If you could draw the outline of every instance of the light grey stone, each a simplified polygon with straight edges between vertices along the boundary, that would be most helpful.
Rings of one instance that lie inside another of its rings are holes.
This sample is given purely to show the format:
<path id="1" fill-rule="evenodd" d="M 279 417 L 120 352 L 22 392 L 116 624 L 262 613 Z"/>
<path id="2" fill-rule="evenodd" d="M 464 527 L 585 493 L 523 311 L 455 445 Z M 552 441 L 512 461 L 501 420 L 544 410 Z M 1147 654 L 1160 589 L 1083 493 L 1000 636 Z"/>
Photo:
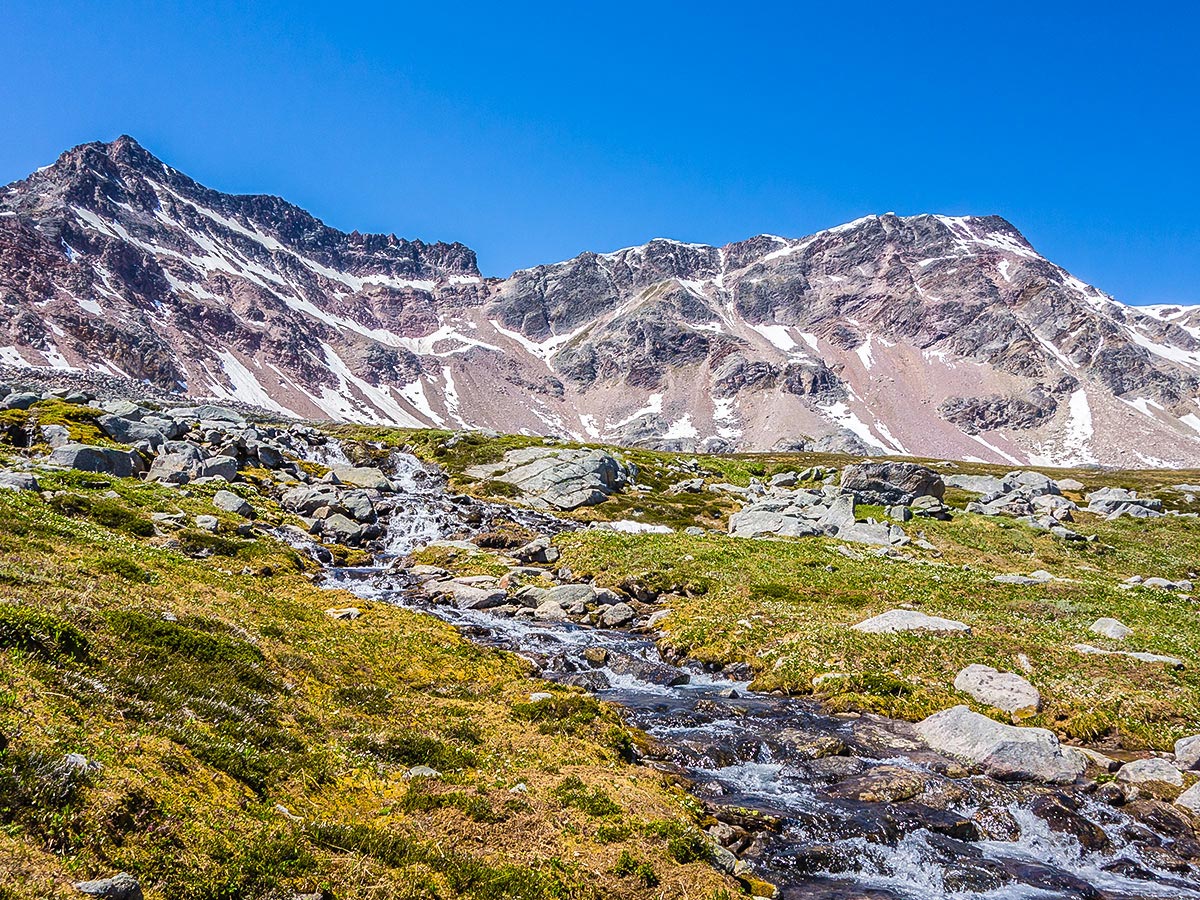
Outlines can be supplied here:
<path id="1" fill-rule="evenodd" d="M 500 463 L 469 468 L 466 472 L 469 477 L 496 480 L 516 485 L 531 505 L 569 510 L 599 503 L 632 482 L 636 471 L 610 453 L 599 450 L 557 450 L 546 447 L 532 447 L 508 452 Z"/>
<path id="2" fill-rule="evenodd" d="M 567 614 L 562 605 L 552 600 L 545 600 L 534 610 L 534 616 L 537 620 L 546 621 L 562 621 L 568 618 Z"/>
<path id="3" fill-rule="evenodd" d="M 334 513 L 321 522 L 321 534 L 323 538 L 341 544 L 354 544 L 360 541 L 363 535 L 363 527 L 359 524 L 341 513 Z"/>
<path id="4" fill-rule="evenodd" d="M 985 774 L 1003 780 L 1022 780 L 1049 783 L 1069 783 L 1075 781 L 1086 769 L 1086 757 L 1060 745 L 1058 738 L 1046 729 L 1014 726 L 1000 723 L 960 705 L 933 715 L 915 725 L 917 733 L 934 750 L 980 767 Z"/>
<path id="5" fill-rule="evenodd" d="M 1112 655 L 1128 657 L 1141 662 L 1152 664 L 1161 663 L 1170 668 L 1181 668 L 1185 665 L 1182 660 L 1173 657 L 1145 652 L 1117 651 L 1107 650 L 1084 643 L 1078 643 L 1071 646 L 1075 651 L 1086 654 L 1095 655 Z"/>
<path id="6" fill-rule="evenodd" d="M 142 456 L 135 452 L 73 443 L 55 449 L 50 456 L 50 464 L 98 474 L 103 474 L 124 478 L 138 474 L 146 468 Z"/>
<path id="7" fill-rule="evenodd" d="M 407 770 L 404 777 L 407 779 L 420 778 L 436 778 L 440 777 L 440 772 L 434 768 L 424 765 L 417 765 Z"/>
<path id="8" fill-rule="evenodd" d="M 214 496 L 214 505 L 221 510 L 239 515 L 245 518 L 255 518 L 255 513 L 253 506 L 247 501 L 238 495 L 228 490 L 218 490 Z"/>
<path id="9" fill-rule="evenodd" d="M 544 599 L 559 604 L 565 608 L 579 602 L 590 603 L 596 599 L 596 589 L 590 584 L 568 584 L 554 587 L 546 592 Z"/>
<path id="10" fill-rule="evenodd" d="M 1059 488 L 1055 481 L 1042 473 L 1033 471 L 1014 471 L 1007 474 L 1002 481 L 1004 493 L 1019 492 L 1031 498 L 1043 495 L 1060 493 Z"/>
<path id="11" fill-rule="evenodd" d="M 167 436 L 160 430 L 148 424 L 114 415 L 107 414 L 99 417 L 97 423 L 107 436 L 120 443 L 132 445 L 144 441 L 156 450 L 166 442 Z"/>
<path id="12" fill-rule="evenodd" d="M 30 473 L 18 472 L 7 470 L 0 470 L 0 490 L 31 491 L 40 491 L 40 485 L 36 477 Z"/>
<path id="13" fill-rule="evenodd" d="M 11 393 L 0 399 L 0 409 L 5 410 L 14 409 L 23 411 L 28 409 L 35 403 L 41 399 L 38 394 L 24 392 Z"/>
<path id="14" fill-rule="evenodd" d="M 48 424 L 38 426 L 45 444 L 47 444 L 53 449 L 64 446 L 71 443 L 70 435 L 70 431 L 66 426 L 58 424 Z"/>
<path id="15" fill-rule="evenodd" d="M 1003 492 L 1003 483 L 1001 479 L 993 476 L 981 475 L 952 475 L 943 477 L 947 487 L 951 487 L 982 495 L 988 495 Z"/>
<path id="16" fill-rule="evenodd" d="M 194 423 L 207 422 L 245 426 L 245 417 L 235 409 L 208 404 L 191 407 L 179 407 L 165 410 L 164 415 L 172 418 Z"/>
<path id="17" fill-rule="evenodd" d="M 115 876 L 94 880 L 75 883 L 74 888 L 83 894 L 107 900 L 143 900 L 143 892 L 139 882 L 132 876 L 123 872 Z"/>
<path id="18" fill-rule="evenodd" d="M 954 681 L 954 688 L 970 695 L 978 701 L 1010 713 L 1035 712 L 1041 707 L 1040 693 L 1029 681 L 1015 673 L 1001 672 L 990 666 L 974 664 L 961 669 Z"/>
<path id="19" fill-rule="evenodd" d="M 1028 586 L 1042 585 L 1048 582 L 1050 578 L 1035 577 L 1034 575 L 1025 575 L 1019 574 L 1007 573 L 994 576 L 992 580 L 998 583 Z"/>
<path id="20" fill-rule="evenodd" d="M 193 480 L 201 478 L 221 478 L 230 482 L 237 480 L 238 464 L 237 459 L 229 456 L 219 455 L 202 461 L 195 465 Z"/>
<path id="21" fill-rule="evenodd" d="M 1103 617 L 1094 622 L 1088 629 L 1094 633 L 1116 640 L 1124 640 L 1132 634 L 1132 630 L 1115 618 Z"/>
<path id="22" fill-rule="evenodd" d="M 604 608 L 600 615 L 600 624 L 606 627 L 618 627 L 627 624 L 635 618 L 636 612 L 628 603 L 620 602 Z"/>
<path id="23" fill-rule="evenodd" d="M 1185 791 L 1174 801 L 1176 805 L 1186 809 L 1195 814 L 1200 816 L 1200 782 L 1197 782 Z"/>
<path id="24" fill-rule="evenodd" d="M 851 628 L 862 633 L 879 634 L 888 634 L 909 632 L 970 633 L 970 626 L 958 621 L 929 615 L 918 611 L 897 609 L 891 610 L 858 623 Z"/>
<path id="25" fill-rule="evenodd" d="M 1156 757 L 1130 761 L 1124 764 L 1116 773 L 1116 780 L 1135 789 L 1134 793 L 1161 797 L 1165 794 L 1177 796 L 1183 791 L 1183 778 L 1178 768 L 1168 760 Z"/>
<path id="26" fill-rule="evenodd" d="M 1175 742 L 1174 749 L 1176 764 L 1181 770 L 1188 770 L 1200 767 L 1200 735 L 1194 735 L 1179 739 Z"/>
<path id="27" fill-rule="evenodd" d="M 389 493 L 392 489 L 392 484 L 385 474 L 377 467 L 361 467 L 338 465 L 330 466 L 330 471 L 334 474 L 340 483 L 362 488 L 367 488 Z"/>
<path id="28" fill-rule="evenodd" d="M 853 493 L 859 502 L 884 505 L 897 504 L 911 504 L 917 497 L 932 496 L 939 501 L 944 494 L 945 484 L 940 475 L 931 469 L 914 463 L 894 461 L 880 461 L 855 464 L 844 467 L 841 473 L 841 486 L 844 491 Z"/>

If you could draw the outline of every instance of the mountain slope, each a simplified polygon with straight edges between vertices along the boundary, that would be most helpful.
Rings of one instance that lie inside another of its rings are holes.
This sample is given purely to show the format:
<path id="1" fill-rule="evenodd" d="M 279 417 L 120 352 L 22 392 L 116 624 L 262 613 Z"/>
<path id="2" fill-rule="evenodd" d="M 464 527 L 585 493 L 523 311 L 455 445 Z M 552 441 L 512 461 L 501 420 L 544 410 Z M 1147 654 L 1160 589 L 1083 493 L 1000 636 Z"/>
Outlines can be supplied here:
<path id="1" fill-rule="evenodd" d="M 414 425 L 476 426 L 691 449 L 759 449 L 804 443 L 836 449 L 1051 464 L 1174 465 L 1200 459 L 1200 314 L 1195 307 L 1125 307 L 1041 257 L 1011 224 L 997 217 L 872 216 L 801 239 L 763 235 L 719 248 L 665 240 L 520 271 L 503 280 L 482 278 L 468 247 L 336 231 L 276 197 L 225 195 L 199 185 L 125 138 L 76 148 L 0 195 L 0 364 L 106 371 L 198 396 L 240 400 L 302 416 Z"/>

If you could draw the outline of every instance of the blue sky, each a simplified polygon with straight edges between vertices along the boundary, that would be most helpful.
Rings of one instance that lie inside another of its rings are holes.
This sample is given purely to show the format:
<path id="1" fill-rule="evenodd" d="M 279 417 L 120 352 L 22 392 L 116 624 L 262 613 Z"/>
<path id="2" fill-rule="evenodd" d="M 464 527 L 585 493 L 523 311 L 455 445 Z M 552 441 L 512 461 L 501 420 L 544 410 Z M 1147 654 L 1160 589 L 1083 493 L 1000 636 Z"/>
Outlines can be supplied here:
<path id="1" fill-rule="evenodd" d="M 870 213 L 1002 214 L 1015 223 L 1044 255 L 1127 302 L 1200 302 L 1200 14 L 1194 4 L 999 4 L 597 3 L 422 4 L 63 3 L 8 0 L 0 10 L 0 181 L 15 180 L 77 143 L 129 133 L 174 166 L 218 190 L 280 194 L 337 227 L 470 244 L 487 274 L 666 237 L 718 244 L 763 232 L 799 236 Z"/>

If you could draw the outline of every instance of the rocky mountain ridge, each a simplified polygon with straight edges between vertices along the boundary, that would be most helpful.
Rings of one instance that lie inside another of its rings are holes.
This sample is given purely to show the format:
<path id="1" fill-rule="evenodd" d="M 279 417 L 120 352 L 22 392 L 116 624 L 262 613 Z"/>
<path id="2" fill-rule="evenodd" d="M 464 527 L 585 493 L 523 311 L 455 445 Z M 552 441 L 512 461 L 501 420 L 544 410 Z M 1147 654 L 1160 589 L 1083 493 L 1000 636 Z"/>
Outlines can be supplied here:
<path id="1" fill-rule="evenodd" d="M 807 447 L 1031 464 L 1185 465 L 1200 458 L 1200 308 L 1125 306 L 1041 257 L 1012 225 L 999 217 L 871 216 L 800 239 L 763 235 L 720 248 L 667 240 L 519 271 L 505 279 L 484 279 L 466 246 L 339 232 L 277 197 L 228 195 L 203 187 L 126 138 L 75 147 L 50 166 L 0 191 L 0 365 L 105 373 L 192 397 L 245 402 L 292 416 L 405 425 L 473 426 L 667 448 L 720 451 Z"/>

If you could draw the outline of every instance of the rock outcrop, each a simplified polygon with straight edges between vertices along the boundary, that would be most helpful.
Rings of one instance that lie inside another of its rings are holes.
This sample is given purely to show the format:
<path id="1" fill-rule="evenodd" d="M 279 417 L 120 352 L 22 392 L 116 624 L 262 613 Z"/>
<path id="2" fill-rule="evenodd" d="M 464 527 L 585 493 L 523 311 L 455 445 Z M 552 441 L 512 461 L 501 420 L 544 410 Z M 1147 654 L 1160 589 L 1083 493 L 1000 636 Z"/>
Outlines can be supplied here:
<path id="1" fill-rule="evenodd" d="M 243 402 L 294 416 L 417 426 L 475 426 L 706 452 L 791 446 L 864 455 L 911 454 L 1050 464 L 1122 463 L 1139 466 L 1194 461 L 1200 440 L 1190 423 L 1200 391 L 1200 336 L 1192 309 L 1124 306 L 1043 259 L 1011 224 L 996 216 L 872 216 L 802 238 L 761 235 L 718 247 L 667 240 L 526 269 L 502 279 L 484 279 L 464 245 L 337 231 L 277 197 L 228 195 L 202 186 L 126 137 L 80 146 L 0 193 L 0 340 L 5 363 L 122 382 L 128 391 Z M 123 444 L 158 440 L 154 433 L 117 421 Z M 19 410 L 37 398 L 9 391 L 0 408 Z"/>
<path id="2" fill-rule="evenodd" d="M 1052 783 L 1070 783 L 1084 773 L 1087 763 L 1082 755 L 1060 745 L 1057 736 L 1045 729 L 1006 725 L 974 712 L 965 706 L 957 706 L 932 715 L 916 725 L 917 734 L 933 749 L 979 767 L 986 775 L 1003 780 L 1024 780 Z"/>
<path id="3" fill-rule="evenodd" d="M 469 468 L 466 472 L 469 477 L 503 482 L 514 486 L 531 505 L 566 510 L 599 503 L 632 482 L 637 471 L 606 451 L 559 449 L 532 447 L 507 452 L 502 462 Z"/>

